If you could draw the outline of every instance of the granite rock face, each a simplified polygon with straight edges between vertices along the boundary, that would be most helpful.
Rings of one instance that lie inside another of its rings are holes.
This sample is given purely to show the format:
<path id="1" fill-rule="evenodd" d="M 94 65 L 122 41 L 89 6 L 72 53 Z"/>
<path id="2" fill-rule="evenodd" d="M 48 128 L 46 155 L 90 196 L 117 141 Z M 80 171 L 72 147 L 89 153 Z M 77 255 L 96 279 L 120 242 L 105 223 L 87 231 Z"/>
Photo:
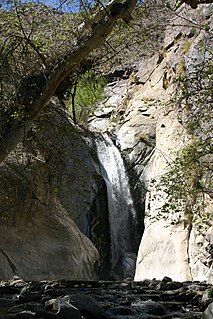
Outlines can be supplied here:
<path id="1" fill-rule="evenodd" d="M 19 275 L 26 280 L 35 280 L 63 278 L 87 280 L 97 280 L 100 258 L 100 254 L 95 246 L 99 232 L 107 240 L 108 229 L 106 224 L 99 230 L 94 230 L 93 223 L 97 223 L 98 219 L 107 220 L 107 211 L 101 201 L 105 202 L 104 185 L 96 164 L 96 157 L 91 145 L 85 142 L 82 131 L 74 127 L 67 116 L 61 111 L 57 101 L 52 101 L 51 113 L 41 117 L 22 145 L 17 148 L 12 156 L 0 168 L 0 196 L 1 200 L 0 247 L 0 279 L 8 279 L 15 275 Z M 96 216 L 96 205 L 102 205 L 102 216 Z"/>
<path id="2" fill-rule="evenodd" d="M 205 31 L 191 37 L 190 33 L 192 29 L 189 22 L 188 27 L 182 28 L 181 34 L 177 35 L 175 30 L 167 30 L 165 39 L 166 49 L 165 56 L 150 77 L 147 90 L 145 84 L 141 92 L 150 92 L 155 95 L 155 87 L 158 91 L 156 96 L 164 103 L 156 121 L 156 139 L 155 148 L 151 157 L 141 175 L 147 189 L 146 202 L 146 229 L 142 239 L 138 255 L 135 279 L 150 278 L 155 277 L 160 279 L 166 274 L 175 280 L 206 280 L 211 283 L 213 274 L 212 263 L 212 228 L 213 222 L 212 209 L 212 199 L 207 192 L 204 196 L 204 203 L 200 215 L 195 212 L 193 218 L 189 219 L 178 201 L 173 209 L 164 212 L 164 205 L 167 199 L 163 189 L 165 185 L 161 186 L 161 177 L 169 168 L 169 164 L 174 158 L 174 152 L 180 149 L 195 140 L 206 140 L 202 134 L 206 134 L 206 138 L 212 134 L 212 130 L 207 129 L 213 119 L 204 115 L 208 113 L 208 104 L 199 103 L 195 97 L 191 104 L 192 108 L 185 113 L 173 102 L 169 101 L 167 93 L 171 96 L 173 89 L 177 97 L 180 90 L 177 79 L 180 72 L 181 62 L 185 67 L 185 73 L 189 78 L 202 60 L 201 47 L 205 40 L 208 44 L 208 37 Z M 199 23 L 206 20 L 207 11 L 210 7 L 203 6 L 196 14 L 191 9 L 181 13 L 188 19 L 192 18 Z M 201 123 L 197 129 L 190 131 L 187 126 L 187 122 L 192 123 L 196 113 L 200 114 L 201 119 L 206 118 L 207 123 Z M 155 82 L 153 78 L 157 69 L 159 81 Z M 175 23 L 184 24 L 180 17 Z M 212 160 L 210 156 L 208 165 L 211 165 Z M 203 218 L 207 213 L 208 219 Z M 208 60 L 207 54 L 204 59 Z M 207 22 L 211 25 L 211 21 Z"/>
<path id="3" fill-rule="evenodd" d="M 96 271 L 96 264 L 99 260 L 99 253 L 89 239 L 81 233 L 67 212 L 63 209 L 59 203 L 54 200 L 51 204 L 48 209 L 39 205 L 34 202 L 30 219 L 22 217 L 22 221 L 17 219 L 12 227 L 9 222 L 1 226 L 1 232 L 0 239 L 1 243 L 0 258 L 1 267 L 0 268 L 0 275 L 1 279 L 10 278 L 15 274 L 22 275 L 24 279 L 39 280 L 50 278 L 54 279 L 59 278 L 88 279 L 93 279 L 97 278 Z"/>
<path id="4" fill-rule="evenodd" d="M 208 33 L 202 28 L 195 32 L 194 25 L 201 26 L 206 25 L 206 30 L 212 27 L 211 5 L 200 5 L 196 11 L 183 4 L 166 30 L 163 50 L 148 60 L 140 62 L 126 81 L 124 86 L 123 81 L 118 81 L 119 93 L 120 97 L 109 119 L 110 123 L 103 130 L 108 130 L 112 135 L 126 160 L 127 167 L 131 177 L 133 191 L 140 185 L 140 194 L 138 201 L 145 202 L 145 211 L 140 214 L 142 219 L 145 214 L 145 229 L 138 253 L 135 280 L 142 280 L 146 278 L 154 278 L 161 279 L 168 274 L 174 280 L 206 280 L 211 283 L 213 274 L 212 263 L 213 257 L 212 244 L 213 240 L 212 191 L 203 189 L 202 197 L 205 203 L 200 215 L 195 213 L 194 218 L 190 218 L 184 213 L 184 209 L 178 201 L 175 208 L 165 211 L 164 207 L 167 200 L 167 196 L 163 189 L 166 186 L 161 184 L 161 179 L 168 171 L 169 165 L 176 157 L 176 152 L 196 140 L 201 141 L 212 138 L 212 112 L 207 96 L 198 97 L 199 86 L 193 78 L 194 74 L 199 74 L 199 66 L 210 59 L 209 52 L 210 42 Z M 183 102 L 184 90 L 182 85 L 187 77 L 192 80 L 187 88 L 190 97 L 188 110 Z M 206 161 L 208 167 L 212 166 L 212 157 L 209 152 Z M 193 133 L 188 123 L 193 124 Z M 199 117 L 199 128 L 195 120 Z M 209 174 L 206 178 L 211 185 Z M 112 90 L 109 94 L 115 94 Z"/>

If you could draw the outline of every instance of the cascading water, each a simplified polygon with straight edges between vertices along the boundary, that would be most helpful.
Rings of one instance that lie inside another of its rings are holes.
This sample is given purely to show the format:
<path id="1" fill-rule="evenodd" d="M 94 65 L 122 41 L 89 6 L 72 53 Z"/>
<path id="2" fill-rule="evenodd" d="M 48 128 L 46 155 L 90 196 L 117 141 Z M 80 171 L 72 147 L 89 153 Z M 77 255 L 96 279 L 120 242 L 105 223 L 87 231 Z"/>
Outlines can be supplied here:
<path id="1" fill-rule="evenodd" d="M 99 136 L 96 141 L 97 152 L 101 167 L 101 173 L 105 181 L 107 187 L 108 205 L 110 229 L 111 251 L 111 269 L 114 268 L 120 258 L 124 256 L 126 252 L 132 252 L 132 245 L 131 232 L 130 230 L 132 221 L 136 220 L 136 212 L 134 208 L 133 201 L 130 190 L 128 177 L 125 169 L 123 160 L 119 151 L 110 138 L 105 134 Z"/>

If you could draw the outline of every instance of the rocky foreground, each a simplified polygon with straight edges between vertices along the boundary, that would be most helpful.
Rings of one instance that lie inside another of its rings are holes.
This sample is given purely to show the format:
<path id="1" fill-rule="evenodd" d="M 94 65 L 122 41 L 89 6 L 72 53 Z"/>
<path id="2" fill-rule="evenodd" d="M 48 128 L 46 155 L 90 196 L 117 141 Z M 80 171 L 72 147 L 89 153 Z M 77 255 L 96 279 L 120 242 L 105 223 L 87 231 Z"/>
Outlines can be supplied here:
<path id="1" fill-rule="evenodd" d="M 154 280 L 146 280 L 139 282 L 126 281 L 122 282 L 117 282 L 101 281 L 97 282 L 89 281 L 69 281 L 65 280 L 53 281 L 39 281 L 26 282 L 18 278 L 14 278 L 10 281 L 0 283 L 0 319 L 18 318 L 29 319 L 33 318 L 54 319 L 90 319 L 94 318 L 131 319 L 135 318 L 146 319 L 163 318 L 167 319 L 172 318 L 180 319 L 181 318 L 198 319 L 202 318 L 209 319 L 213 318 L 213 286 L 203 282 L 175 282 L 166 276 L 162 281 Z"/>

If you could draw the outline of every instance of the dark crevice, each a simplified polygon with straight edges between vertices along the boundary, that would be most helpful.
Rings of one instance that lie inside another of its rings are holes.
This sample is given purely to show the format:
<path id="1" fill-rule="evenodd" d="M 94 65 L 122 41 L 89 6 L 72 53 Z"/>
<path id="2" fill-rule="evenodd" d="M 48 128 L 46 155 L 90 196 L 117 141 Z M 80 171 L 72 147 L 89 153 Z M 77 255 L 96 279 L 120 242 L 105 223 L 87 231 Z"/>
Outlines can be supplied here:
<path id="1" fill-rule="evenodd" d="M 15 265 L 13 263 L 8 255 L 1 249 L 0 250 L 3 255 L 4 255 L 8 262 L 11 268 L 14 275 L 18 274 L 17 273 L 17 269 Z"/>
<path id="2" fill-rule="evenodd" d="M 187 242 L 187 249 L 188 261 L 189 269 L 192 280 L 193 280 L 192 272 L 191 270 L 190 261 L 189 248 L 189 244 L 192 228 L 192 223 L 190 222 L 188 226 Z"/>

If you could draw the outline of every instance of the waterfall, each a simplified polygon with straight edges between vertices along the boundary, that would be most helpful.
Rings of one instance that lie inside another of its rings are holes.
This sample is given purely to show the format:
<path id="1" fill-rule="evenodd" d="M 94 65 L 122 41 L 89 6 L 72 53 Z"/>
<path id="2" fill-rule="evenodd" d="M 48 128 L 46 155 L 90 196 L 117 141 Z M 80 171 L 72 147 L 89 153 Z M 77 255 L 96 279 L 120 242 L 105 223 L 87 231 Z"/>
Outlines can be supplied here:
<path id="1" fill-rule="evenodd" d="M 111 269 L 113 269 L 117 263 L 119 259 L 123 257 L 125 253 L 131 251 L 131 222 L 136 219 L 136 212 L 134 208 L 133 201 L 130 190 L 128 177 L 125 169 L 123 160 L 119 151 L 110 138 L 105 134 L 97 138 L 96 141 L 97 152 L 101 168 L 101 173 L 105 181 L 107 188 L 110 233 L 111 249 Z"/>

